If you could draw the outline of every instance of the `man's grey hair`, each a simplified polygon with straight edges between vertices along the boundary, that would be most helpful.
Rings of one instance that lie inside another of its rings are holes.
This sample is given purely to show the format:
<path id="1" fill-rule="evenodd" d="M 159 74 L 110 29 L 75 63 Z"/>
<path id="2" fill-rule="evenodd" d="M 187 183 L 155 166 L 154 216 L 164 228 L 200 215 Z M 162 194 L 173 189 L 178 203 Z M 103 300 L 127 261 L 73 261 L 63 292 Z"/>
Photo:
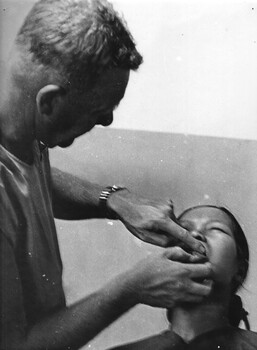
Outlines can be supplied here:
<path id="1" fill-rule="evenodd" d="M 94 82 L 101 73 L 110 68 L 120 68 L 136 70 L 142 62 L 142 57 L 137 50 L 132 36 L 129 31 L 125 22 L 113 8 L 112 4 L 105 0 L 39 0 L 33 7 L 27 16 L 16 38 L 16 44 L 23 53 L 28 55 L 32 61 L 56 71 L 59 75 L 63 77 L 68 84 L 83 85 L 87 82 Z"/>

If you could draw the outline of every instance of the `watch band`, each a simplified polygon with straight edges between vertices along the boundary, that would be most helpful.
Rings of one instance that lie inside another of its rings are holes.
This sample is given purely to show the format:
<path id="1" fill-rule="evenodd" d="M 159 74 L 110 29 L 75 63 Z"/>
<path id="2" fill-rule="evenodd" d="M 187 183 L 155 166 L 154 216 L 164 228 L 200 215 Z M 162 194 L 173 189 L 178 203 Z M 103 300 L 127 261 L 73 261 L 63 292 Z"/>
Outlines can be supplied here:
<path id="1" fill-rule="evenodd" d="M 116 213 L 112 213 L 112 211 L 108 209 L 107 205 L 107 201 L 109 197 L 111 194 L 120 190 L 125 189 L 125 187 L 117 186 L 118 185 L 114 185 L 112 186 L 108 186 L 101 191 L 99 198 L 99 205 L 105 217 L 111 219 L 115 219 L 119 218 L 114 214 Z"/>

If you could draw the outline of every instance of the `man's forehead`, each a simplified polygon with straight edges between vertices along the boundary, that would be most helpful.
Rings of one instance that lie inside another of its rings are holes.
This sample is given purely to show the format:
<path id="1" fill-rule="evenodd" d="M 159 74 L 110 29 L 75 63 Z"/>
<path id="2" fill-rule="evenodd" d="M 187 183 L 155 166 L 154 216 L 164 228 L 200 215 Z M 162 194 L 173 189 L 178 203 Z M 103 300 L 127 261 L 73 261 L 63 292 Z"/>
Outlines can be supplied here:
<path id="1" fill-rule="evenodd" d="M 95 86 L 99 89 L 102 89 L 107 87 L 116 89 L 126 86 L 129 78 L 130 71 L 128 70 L 117 68 L 112 68 L 114 69 L 109 69 L 109 70 L 100 75 L 96 82 Z"/>
<path id="2" fill-rule="evenodd" d="M 108 71 L 99 78 L 91 92 L 92 94 L 92 98 L 101 99 L 108 99 L 115 106 L 117 106 L 124 95 L 126 90 L 127 85 L 129 78 L 129 70 L 119 69 L 113 69 Z"/>

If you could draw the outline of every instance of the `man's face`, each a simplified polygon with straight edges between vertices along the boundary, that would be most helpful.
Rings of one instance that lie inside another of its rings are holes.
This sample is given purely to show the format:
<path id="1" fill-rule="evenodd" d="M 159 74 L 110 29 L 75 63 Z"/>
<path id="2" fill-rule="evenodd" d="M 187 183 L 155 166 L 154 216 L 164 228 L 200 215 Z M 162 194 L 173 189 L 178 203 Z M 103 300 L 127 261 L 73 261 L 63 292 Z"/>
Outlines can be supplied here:
<path id="1" fill-rule="evenodd" d="M 211 264 L 213 272 L 213 279 L 216 284 L 222 286 L 229 286 L 237 271 L 237 251 L 233 231 L 233 225 L 229 216 L 224 212 L 218 208 L 204 207 L 200 207 L 191 210 L 186 213 L 180 218 L 179 223 L 195 237 L 202 241 L 205 247 L 208 260 Z"/>
<path id="2" fill-rule="evenodd" d="M 129 78 L 129 70 L 115 68 L 104 73 L 98 80 L 92 89 L 88 89 L 84 92 L 80 92 L 71 90 L 66 93 L 65 102 L 56 112 L 53 118 L 49 122 L 44 125 L 44 130 L 43 137 L 40 139 L 49 147 L 53 147 L 57 146 L 66 147 L 70 146 L 73 142 L 75 138 L 88 132 L 96 125 L 100 125 L 107 126 L 111 124 L 113 120 L 113 112 L 120 102 L 124 95 Z"/>

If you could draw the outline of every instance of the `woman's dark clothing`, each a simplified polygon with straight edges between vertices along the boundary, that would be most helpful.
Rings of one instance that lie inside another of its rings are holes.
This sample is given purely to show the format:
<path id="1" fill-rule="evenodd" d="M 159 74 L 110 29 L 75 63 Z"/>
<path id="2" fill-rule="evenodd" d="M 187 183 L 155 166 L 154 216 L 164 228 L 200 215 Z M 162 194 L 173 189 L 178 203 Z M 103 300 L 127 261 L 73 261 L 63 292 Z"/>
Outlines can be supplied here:
<path id="1" fill-rule="evenodd" d="M 216 329 L 205 333 L 198 336 L 188 343 L 187 343 L 177 334 L 170 330 L 164 332 L 158 335 L 152 336 L 136 342 L 119 346 L 111 349 L 114 350 L 257 350 L 257 333 L 232 327 L 226 327 L 224 328 Z"/>

